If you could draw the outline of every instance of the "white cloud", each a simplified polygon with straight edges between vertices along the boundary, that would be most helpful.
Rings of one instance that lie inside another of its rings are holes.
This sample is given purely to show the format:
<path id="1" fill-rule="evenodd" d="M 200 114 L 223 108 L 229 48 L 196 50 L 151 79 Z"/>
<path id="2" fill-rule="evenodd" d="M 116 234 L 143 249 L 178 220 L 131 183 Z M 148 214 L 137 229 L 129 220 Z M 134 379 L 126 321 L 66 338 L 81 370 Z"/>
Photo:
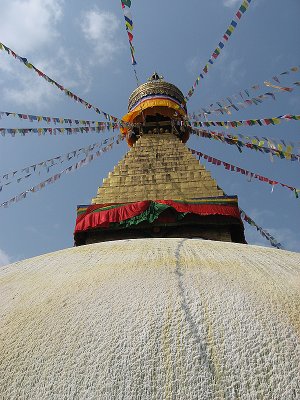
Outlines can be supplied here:
<path id="1" fill-rule="evenodd" d="M 226 7 L 232 8 L 238 6 L 242 3 L 242 0 L 222 0 L 223 5 Z M 266 0 L 258 0 L 256 1 L 251 3 L 251 8 L 255 8 L 262 4 L 261 3 L 265 1 Z"/>
<path id="2" fill-rule="evenodd" d="M 11 259 L 4 251 L 0 249 L 0 267 L 8 264 L 11 263 Z"/>
<path id="3" fill-rule="evenodd" d="M 233 54 L 229 55 L 228 49 L 224 49 L 219 57 L 218 63 L 218 67 L 220 71 L 222 79 L 223 84 L 229 84 L 242 82 L 246 74 L 246 68 L 245 70 L 243 59 L 239 58 L 234 58 Z"/>
<path id="4" fill-rule="evenodd" d="M 186 61 L 186 65 L 187 71 L 192 75 L 196 75 L 194 74 L 199 73 L 200 69 L 204 64 L 204 62 L 200 60 L 201 59 L 197 56 L 193 57 L 192 57 Z"/>
<path id="5" fill-rule="evenodd" d="M 2 42 L 17 52 L 25 55 L 38 49 L 59 36 L 56 26 L 61 19 L 63 14 L 62 6 L 63 0 L 9 0 L 5 6 L 1 8 L 0 19 L 0 36 Z"/>
<path id="6" fill-rule="evenodd" d="M 49 102 L 56 100 L 64 100 L 66 96 L 58 89 L 41 78 L 34 72 L 25 68 L 22 64 L 15 60 L 9 58 L 9 69 L 6 65 L 6 72 L 9 72 L 9 76 L 14 76 L 14 83 L 2 89 L 2 95 L 5 100 L 15 105 L 31 108 L 32 106 L 45 107 L 49 107 Z M 68 89 L 76 91 L 79 85 L 85 88 L 82 92 L 87 92 L 91 85 L 91 78 L 88 69 L 84 69 L 80 62 L 76 59 L 69 56 L 63 47 L 56 48 L 55 54 L 51 59 L 47 58 L 42 58 L 39 62 L 35 63 L 35 66 Z"/>
<path id="7" fill-rule="evenodd" d="M 37 76 L 30 72 L 26 70 L 13 75 L 15 75 L 14 85 L 10 85 L 2 89 L 2 95 L 4 100 L 15 105 L 28 107 L 35 106 L 43 107 L 44 105 L 48 104 L 51 99 L 55 97 L 55 89 L 50 85 Z"/>
<path id="8" fill-rule="evenodd" d="M 111 62 L 118 51 L 122 48 L 118 33 L 120 26 L 119 20 L 113 13 L 96 9 L 90 10 L 83 14 L 83 17 L 80 26 L 85 38 L 92 46 L 95 52 L 95 63 L 104 64 Z"/>
<path id="9" fill-rule="evenodd" d="M 222 51 L 219 57 L 215 62 L 211 69 L 214 70 L 218 69 L 221 76 L 223 85 L 226 85 L 234 83 L 236 84 L 242 82 L 245 77 L 246 73 L 246 68 L 245 70 L 243 59 L 239 58 L 234 58 L 228 51 L 225 47 Z M 188 72 L 192 75 L 199 74 L 204 67 L 206 63 L 203 58 L 202 60 L 197 56 L 191 58 L 186 61 L 186 68 Z M 205 75 L 205 80 L 209 79 L 211 73 Z"/>
<path id="10" fill-rule="evenodd" d="M 234 59 L 229 62 L 227 69 L 227 73 L 226 75 L 228 79 L 234 81 L 241 80 L 245 77 L 246 73 L 245 69 L 243 67 L 243 63 L 242 59 Z"/>
<path id="11" fill-rule="evenodd" d="M 223 5 L 227 7 L 233 7 L 241 3 L 241 0 L 223 0 Z"/>
<path id="12" fill-rule="evenodd" d="M 28 57 L 29 61 L 48 75 L 70 89 L 79 83 L 83 84 L 88 81 L 87 73 L 84 73 L 79 61 L 70 59 L 63 47 L 56 48 L 54 52 L 48 49 L 60 35 L 57 24 L 62 20 L 64 0 L 11 0 L 1 9 L 0 18 L 0 37 L 2 42 L 10 47 L 22 56 Z M 58 91 L 48 83 L 8 55 L 3 53 L 0 64 L 1 76 L 0 82 L 2 95 L 2 99 L 15 105 L 30 106 L 46 106 L 52 99 L 56 98 Z M 68 76 L 73 76 L 72 81 Z M 54 56 L 49 57 L 52 52 Z"/>

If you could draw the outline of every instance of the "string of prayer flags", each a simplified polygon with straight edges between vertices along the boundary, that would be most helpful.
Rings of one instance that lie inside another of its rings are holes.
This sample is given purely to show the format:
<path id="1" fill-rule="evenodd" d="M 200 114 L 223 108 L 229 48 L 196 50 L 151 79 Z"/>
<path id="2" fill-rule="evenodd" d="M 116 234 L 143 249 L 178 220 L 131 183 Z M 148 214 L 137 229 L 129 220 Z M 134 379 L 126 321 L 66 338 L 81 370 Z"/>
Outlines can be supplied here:
<path id="1" fill-rule="evenodd" d="M 253 126 L 258 125 L 263 126 L 274 125 L 278 125 L 283 119 L 288 121 L 293 120 L 300 120 L 300 115 L 293 115 L 287 114 L 281 116 L 270 118 L 254 119 L 234 121 L 191 121 L 192 125 L 196 127 L 208 127 L 213 126 L 229 128 L 229 127 L 233 128 L 237 128 L 241 126 Z"/>
<path id="2" fill-rule="evenodd" d="M 32 187 L 8 200 L 0 204 L 0 208 L 6 208 L 13 204 L 14 204 L 26 198 L 28 194 L 37 192 L 41 190 L 50 184 L 52 184 L 59 180 L 63 175 L 67 174 L 76 170 L 88 164 L 104 153 L 112 149 L 114 144 L 118 144 L 124 140 L 124 135 L 123 137 L 119 137 L 116 141 L 109 144 L 103 148 L 88 156 L 58 173 L 45 180 L 37 185 Z"/>
<path id="3" fill-rule="evenodd" d="M 116 134 L 114 137 L 106 139 L 100 143 L 95 143 L 86 147 L 71 151 L 66 154 L 55 157 L 26 167 L 20 170 L 11 171 L 4 174 L 0 177 L 0 193 L 4 187 L 9 185 L 14 182 L 20 183 L 23 180 L 28 178 L 34 174 L 40 174 L 43 169 L 48 173 L 52 167 L 58 164 L 62 164 L 63 162 L 68 161 L 83 154 L 87 155 L 95 149 L 114 141 L 117 136 Z"/>
<path id="4" fill-rule="evenodd" d="M 230 104 L 222 104 L 218 101 L 219 108 L 215 109 L 210 109 L 210 110 L 202 108 L 203 112 L 198 114 L 192 113 L 194 114 L 189 114 L 189 118 L 193 118 L 197 120 L 200 118 L 206 118 L 210 114 L 222 114 L 222 115 L 226 114 L 231 115 L 233 109 L 237 111 L 244 109 L 249 106 L 255 104 L 253 105 L 258 105 L 267 99 L 271 99 L 276 100 L 275 94 L 282 93 L 283 91 L 288 92 L 292 92 L 294 88 L 286 87 L 281 87 L 281 90 L 272 91 L 247 99 L 242 102 L 233 103 L 233 102 L 228 96 L 227 99 Z M 292 85 L 300 86 L 300 82 L 294 82 Z M 274 87 L 275 89 L 275 85 L 271 85 Z M 276 88 L 280 88 L 277 85 Z"/>
<path id="5" fill-rule="evenodd" d="M 59 127 L 51 128 L 53 127 L 39 128 L 0 128 L 0 135 L 4 136 L 9 135 L 13 137 L 18 135 L 23 136 L 34 133 L 40 136 L 47 134 L 53 135 L 64 134 L 71 135 L 73 134 L 94 132 L 99 133 L 108 130 L 108 131 L 113 130 L 113 131 L 120 128 L 120 125 L 116 123 L 100 122 L 99 121 L 98 126 L 90 126 L 68 127 Z"/>
<path id="6" fill-rule="evenodd" d="M 38 69 L 31 63 L 26 59 L 28 58 L 21 57 L 11 49 L 2 43 L 0 41 L 0 50 L 5 51 L 10 55 L 21 62 L 28 68 L 36 72 L 38 76 L 42 78 L 53 85 L 75 101 L 80 103 L 88 109 L 93 109 L 96 113 L 101 114 L 110 121 L 116 122 L 121 120 L 105 112 L 97 107 L 86 101 L 81 98 L 80 97 L 64 87 L 48 76 L 45 73 Z"/>
<path id="7" fill-rule="evenodd" d="M 0 120 L 4 117 L 14 117 L 18 118 L 22 120 L 26 120 L 30 122 L 38 122 L 36 123 L 42 122 L 58 124 L 67 124 L 71 125 L 73 124 L 80 125 L 78 124 L 85 125 L 98 125 L 104 122 L 102 122 L 91 120 L 75 119 L 59 117 L 55 117 L 36 115 L 20 113 L 4 111 L 0 111 Z"/>
<path id="8" fill-rule="evenodd" d="M 297 199 L 299 197 L 300 189 L 298 189 L 287 184 L 276 181 L 255 173 L 239 167 L 213 157 L 205 154 L 194 149 L 188 149 L 190 150 L 192 154 L 196 154 L 199 158 L 203 158 L 208 161 L 208 162 L 218 166 L 223 166 L 226 170 L 240 173 L 248 177 L 249 177 L 251 181 L 253 178 L 269 184 L 270 184 L 274 189 L 275 185 L 279 185 L 283 187 L 288 189 L 294 193 Z"/>
<path id="9" fill-rule="evenodd" d="M 278 249 L 283 249 L 283 248 L 282 244 L 277 241 L 269 232 L 262 228 L 257 224 L 256 225 L 255 221 L 251 218 L 240 208 L 240 212 L 241 218 L 242 219 L 250 225 L 256 228 L 257 231 L 265 238 L 269 241 L 272 246 Z"/>
<path id="10" fill-rule="evenodd" d="M 222 114 L 222 115 L 226 114 L 231 115 L 233 109 L 238 112 L 240 109 L 244 109 L 251 105 L 256 105 L 260 104 L 267 99 L 271 99 L 276 100 L 275 93 L 277 93 L 273 91 L 271 92 L 267 92 L 258 96 L 246 99 L 241 102 L 241 101 L 234 103 L 228 96 L 227 99 L 229 103 L 228 105 L 224 100 L 222 104 L 218 101 L 219 108 L 215 109 L 210 108 L 210 109 L 205 108 L 201 108 L 203 112 L 197 113 L 189 114 L 189 118 L 198 120 L 200 118 L 205 118 L 211 114 Z"/>
<path id="11" fill-rule="evenodd" d="M 250 93 L 251 90 L 256 91 L 260 89 L 262 85 L 258 84 L 254 84 L 248 89 L 243 89 L 227 98 L 215 102 L 207 106 L 200 108 L 204 112 L 196 113 L 198 114 L 193 113 L 193 119 L 196 116 L 201 118 L 213 113 L 222 114 L 231 114 L 230 108 L 234 108 L 237 112 L 241 107 L 243 109 L 250 105 L 257 105 L 266 99 L 271 98 L 275 101 L 275 93 L 284 92 L 292 92 L 293 88 L 277 86 L 272 84 L 271 82 L 265 81 L 264 85 L 277 89 L 276 92 L 267 92 L 263 94 L 251 98 Z M 294 66 L 283 72 L 277 75 L 281 76 L 283 75 L 290 74 L 290 72 L 299 72 L 299 66 Z M 271 79 L 278 83 L 280 83 L 278 76 L 273 76 Z M 290 85 L 296 86 L 300 86 L 300 82 L 296 81 Z M 219 107 L 215 109 L 215 103 Z"/>
<path id="12" fill-rule="evenodd" d="M 236 28 L 239 22 L 243 15 L 247 10 L 252 0 L 243 0 L 243 1 L 226 31 L 223 36 L 221 40 L 209 59 L 208 62 L 202 70 L 200 74 L 196 79 L 196 80 L 185 98 L 186 102 L 190 99 L 194 92 L 201 79 L 203 80 L 208 71 L 211 67 L 219 56 L 226 43 Z"/>
<path id="13" fill-rule="evenodd" d="M 239 134 L 232 135 L 226 132 L 219 132 L 203 129 L 194 129 L 192 133 L 196 133 L 199 137 L 198 132 L 207 132 L 213 134 L 218 135 L 222 135 L 234 139 L 238 139 L 238 138 L 249 141 L 254 144 L 263 145 L 261 146 L 267 145 L 273 149 L 277 149 L 281 151 L 288 148 L 291 150 L 297 149 L 298 152 L 300 148 L 300 141 L 295 141 L 291 142 L 284 139 L 278 138 L 261 137 L 255 136 L 251 136 Z"/>
<path id="14" fill-rule="evenodd" d="M 189 114 L 189 118 L 198 120 L 200 118 L 205 118 L 211 114 L 222 114 L 222 115 L 226 114 L 231 115 L 233 109 L 238 112 L 240 109 L 244 109 L 251 105 L 259 105 L 264 101 L 271 98 L 276 101 L 275 93 L 278 93 L 278 91 L 270 91 L 255 97 L 249 98 L 245 100 L 234 103 L 229 97 L 227 99 L 230 104 L 226 104 L 223 100 L 224 104 L 223 105 L 218 101 L 219 108 L 215 109 L 207 109 L 202 108 L 202 113 L 193 114 Z"/>
<path id="15" fill-rule="evenodd" d="M 278 83 L 280 83 L 280 80 L 282 76 L 289 75 L 291 71 L 292 72 L 298 72 L 299 70 L 299 66 L 295 66 L 291 67 L 287 70 L 282 72 L 276 76 L 273 76 L 272 79 L 273 80 Z"/>
<path id="16" fill-rule="evenodd" d="M 138 124 L 130 123 L 122 121 L 116 122 L 104 122 L 93 120 L 76 119 L 59 117 L 55 117 L 36 115 L 13 112 L 5 111 L 0 111 L 0 121 L 4 117 L 13 117 L 18 118 L 22 120 L 26 120 L 30 122 L 35 122 L 39 123 L 42 122 L 58 124 L 58 123 L 62 124 L 66 124 L 73 125 L 71 124 L 82 125 L 86 125 L 91 126 L 89 125 L 104 126 L 106 123 L 108 127 L 112 127 L 112 126 L 120 128 L 120 127 L 131 126 L 129 127 L 140 125 Z"/>
<path id="17" fill-rule="evenodd" d="M 121 3 L 124 15 L 126 32 L 127 32 L 129 45 L 131 56 L 132 64 L 134 67 L 137 63 L 135 57 L 135 49 L 132 42 L 133 42 L 133 33 L 132 35 L 133 27 L 133 21 L 132 16 L 130 10 L 131 4 L 131 0 L 121 0 Z"/>
<path id="18" fill-rule="evenodd" d="M 293 90 L 293 88 L 280 86 L 272 84 L 271 82 L 265 81 L 264 84 L 265 86 L 274 88 L 279 90 L 280 91 L 292 92 Z M 297 85 L 298 83 L 299 82 L 294 83 Z"/>
<path id="19" fill-rule="evenodd" d="M 242 135 L 230 135 L 225 133 L 221 133 L 212 131 L 193 129 L 192 133 L 199 137 L 202 137 L 212 139 L 231 145 L 235 145 L 241 153 L 243 147 L 261 152 L 267 154 L 274 155 L 282 159 L 286 159 L 290 161 L 300 161 L 300 155 L 292 153 L 293 148 L 293 144 L 278 144 L 278 148 L 276 148 L 275 143 L 269 139 L 265 138 L 261 139 L 257 137 L 250 137 Z M 239 139 L 244 139 L 251 140 L 251 142 L 244 142 Z"/>

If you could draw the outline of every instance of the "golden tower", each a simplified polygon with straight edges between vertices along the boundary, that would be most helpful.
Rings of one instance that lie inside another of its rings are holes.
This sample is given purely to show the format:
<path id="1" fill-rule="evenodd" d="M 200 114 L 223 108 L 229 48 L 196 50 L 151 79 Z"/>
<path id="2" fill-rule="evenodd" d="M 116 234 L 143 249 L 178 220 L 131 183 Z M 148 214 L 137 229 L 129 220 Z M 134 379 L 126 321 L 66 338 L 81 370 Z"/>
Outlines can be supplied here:
<path id="1" fill-rule="evenodd" d="M 240 219 L 236 196 L 226 196 L 206 169 L 196 159 L 185 145 L 189 137 L 190 129 L 187 122 L 187 112 L 182 92 L 174 85 L 165 81 L 155 72 L 147 82 L 135 89 L 129 98 L 128 113 L 122 118 L 130 127 L 122 127 L 122 132 L 126 137 L 130 150 L 103 181 L 91 203 L 91 206 L 78 206 L 78 215 L 75 233 L 75 245 L 95 243 L 101 241 L 129 238 L 168 237 L 178 237 L 197 238 L 244 243 L 243 225 Z"/>

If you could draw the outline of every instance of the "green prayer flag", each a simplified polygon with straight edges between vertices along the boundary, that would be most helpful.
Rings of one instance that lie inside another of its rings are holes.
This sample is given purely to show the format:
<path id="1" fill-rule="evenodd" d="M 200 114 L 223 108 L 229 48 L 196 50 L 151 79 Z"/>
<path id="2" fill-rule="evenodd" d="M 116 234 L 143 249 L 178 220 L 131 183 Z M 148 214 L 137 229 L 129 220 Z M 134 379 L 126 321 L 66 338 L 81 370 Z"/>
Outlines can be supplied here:
<path id="1" fill-rule="evenodd" d="M 121 0 L 123 4 L 130 8 L 131 6 L 131 0 Z"/>

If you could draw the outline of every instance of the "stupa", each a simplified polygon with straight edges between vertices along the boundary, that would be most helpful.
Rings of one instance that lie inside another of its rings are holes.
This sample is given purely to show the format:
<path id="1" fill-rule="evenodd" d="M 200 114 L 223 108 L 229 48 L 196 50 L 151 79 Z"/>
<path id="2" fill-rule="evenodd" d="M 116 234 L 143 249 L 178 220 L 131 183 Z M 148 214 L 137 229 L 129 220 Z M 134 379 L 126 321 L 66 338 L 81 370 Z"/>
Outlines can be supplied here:
<path id="1" fill-rule="evenodd" d="M 131 149 L 104 181 L 90 205 L 79 206 L 75 232 L 75 247 L 14 263 L 0 270 L 1 315 L 0 338 L 0 399 L 17 399 L 184 399 L 282 399 L 293 400 L 299 398 L 300 332 L 300 254 L 244 244 L 243 226 L 239 216 L 236 196 L 227 196 L 184 145 L 190 130 L 185 123 L 186 110 L 180 90 L 154 73 L 150 81 L 140 86 L 131 96 L 123 130 Z"/>

